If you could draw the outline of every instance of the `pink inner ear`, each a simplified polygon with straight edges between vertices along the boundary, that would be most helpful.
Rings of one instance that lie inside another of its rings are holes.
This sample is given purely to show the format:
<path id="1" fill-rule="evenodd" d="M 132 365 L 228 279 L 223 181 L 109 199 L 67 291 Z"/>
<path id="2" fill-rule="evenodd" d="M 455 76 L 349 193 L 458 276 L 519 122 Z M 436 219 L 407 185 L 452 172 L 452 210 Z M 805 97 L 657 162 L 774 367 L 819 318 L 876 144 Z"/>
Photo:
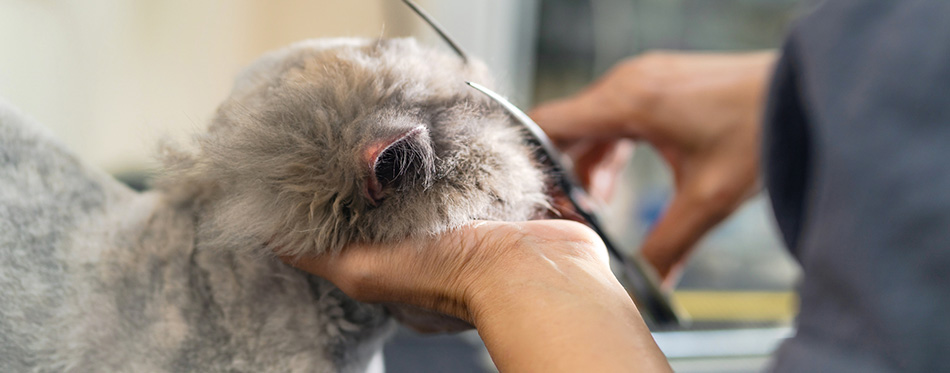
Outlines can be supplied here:
<path id="1" fill-rule="evenodd" d="M 368 173 L 365 193 L 367 198 L 375 204 L 382 199 L 383 194 L 382 186 L 376 176 L 376 167 L 380 157 L 384 152 L 395 144 L 409 140 L 419 134 L 426 130 L 424 126 L 419 126 L 405 131 L 398 135 L 379 141 L 372 143 L 363 150 L 362 159 L 367 167 Z"/>

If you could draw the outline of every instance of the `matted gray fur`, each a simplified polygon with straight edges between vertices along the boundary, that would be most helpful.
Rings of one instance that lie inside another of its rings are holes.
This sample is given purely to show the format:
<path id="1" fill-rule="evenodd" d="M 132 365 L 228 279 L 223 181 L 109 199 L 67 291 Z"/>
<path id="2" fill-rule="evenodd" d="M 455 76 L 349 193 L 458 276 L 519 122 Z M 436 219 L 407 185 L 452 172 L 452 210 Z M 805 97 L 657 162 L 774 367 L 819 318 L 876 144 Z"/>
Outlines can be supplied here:
<path id="1" fill-rule="evenodd" d="M 364 371 L 393 326 L 382 307 L 354 302 L 324 280 L 291 268 L 275 258 L 274 254 L 307 255 L 342 249 L 348 241 L 390 241 L 447 231 L 474 219 L 518 220 L 537 217 L 547 208 L 544 178 L 519 128 L 484 96 L 463 84 L 466 80 L 491 83 L 483 65 L 417 46 L 413 40 L 326 39 L 302 42 L 262 57 L 242 74 L 205 133 L 198 135 L 193 146 L 163 146 L 166 169 L 151 192 L 139 194 L 79 161 L 45 131 L 0 101 L 0 372 L 97 371 L 252 371 L 347 372 Z"/>

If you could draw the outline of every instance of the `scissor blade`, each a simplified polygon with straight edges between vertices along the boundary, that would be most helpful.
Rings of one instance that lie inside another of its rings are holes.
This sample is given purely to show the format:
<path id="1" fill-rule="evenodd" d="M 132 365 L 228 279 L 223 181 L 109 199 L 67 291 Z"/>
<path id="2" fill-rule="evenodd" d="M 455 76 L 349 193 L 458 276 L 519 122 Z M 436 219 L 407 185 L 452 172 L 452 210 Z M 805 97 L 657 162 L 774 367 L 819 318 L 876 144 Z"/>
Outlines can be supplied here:
<path id="1" fill-rule="evenodd" d="M 408 6 L 438 33 L 443 40 L 460 56 L 465 63 L 468 63 L 468 56 L 459 46 L 444 30 L 441 26 L 420 7 L 410 0 L 402 0 Z"/>
<path id="2" fill-rule="evenodd" d="M 570 163 L 558 149 L 554 145 L 537 123 L 532 120 L 529 116 L 503 97 L 488 88 L 473 82 L 467 82 L 465 83 L 488 96 L 494 101 L 502 106 L 517 121 L 523 125 L 531 134 L 534 139 L 538 142 L 545 154 L 561 167 L 563 172 L 572 171 L 565 169 Z"/>

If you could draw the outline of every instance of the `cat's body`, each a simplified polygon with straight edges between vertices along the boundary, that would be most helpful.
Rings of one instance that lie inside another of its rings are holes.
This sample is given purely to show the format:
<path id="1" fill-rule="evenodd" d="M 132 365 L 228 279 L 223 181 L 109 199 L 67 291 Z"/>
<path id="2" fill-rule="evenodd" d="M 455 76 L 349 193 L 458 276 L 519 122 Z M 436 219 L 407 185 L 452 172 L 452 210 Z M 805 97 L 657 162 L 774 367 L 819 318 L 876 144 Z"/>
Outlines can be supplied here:
<path id="1" fill-rule="evenodd" d="M 195 214 L 189 209 L 171 207 L 158 193 L 137 194 L 105 175 L 89 170 L 34 127 L 15 127 L 5 107 L 0 146 L 3 162 L 0 172 L 0 254 L 3 263 L 0 272 L 0 372 L 44 371 L 117 371 L 140 372 L 165 371 L 330 371 L 363 368 L 389 325 L 380 310 L 349 301 L 320 279 L 304 275 L 276 261 L 203 246 L 195 226 Z"/>
<path id="2" fill-rule="evenodd" d="M 486 100 L 464 85 L 465 80 L 485 81 L 483 69 L 417 46 L 412 40 L 379 41 L 337 39 L 302 43 L 263 57 L 242 75 L 195 150 L 170 150 L 164 155 L 169 168 L 152 192 L 138 194 L 101 173 L 84 166 L 44 132 L 7 105 L 0 103 L 0 366 L 0 371 L 364 371 L 393 324 L 381 307 L 353 302 L 328 282 L 282 264 L 273 254 L 307 255 L 337 249 L 354 240 L 391 241 L 414 234 L 437 233 L 475 219 L 524 219 L 534 217 L 544 207 L 543 178 L 517 128 Z"/>

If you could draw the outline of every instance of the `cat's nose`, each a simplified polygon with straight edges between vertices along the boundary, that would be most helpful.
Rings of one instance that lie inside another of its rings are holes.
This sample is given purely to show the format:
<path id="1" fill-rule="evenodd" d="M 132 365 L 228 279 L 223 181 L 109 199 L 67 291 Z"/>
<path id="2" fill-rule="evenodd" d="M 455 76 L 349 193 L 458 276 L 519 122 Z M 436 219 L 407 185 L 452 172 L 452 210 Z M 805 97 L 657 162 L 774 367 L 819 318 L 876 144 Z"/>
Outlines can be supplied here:
<path id="1" fill-rule="evenodd" d="M 434 153 L 426 127 L 421 125 L 402 132 L 397 135 L 370 144 L 364 151 L 364 159 L 369 171 L 365 185 L 365 195 L 374 205 L 378 204 L 391 194 L 405 191 L 411 188 L 424 188 L 429 186 L 434 172 Z"/>

